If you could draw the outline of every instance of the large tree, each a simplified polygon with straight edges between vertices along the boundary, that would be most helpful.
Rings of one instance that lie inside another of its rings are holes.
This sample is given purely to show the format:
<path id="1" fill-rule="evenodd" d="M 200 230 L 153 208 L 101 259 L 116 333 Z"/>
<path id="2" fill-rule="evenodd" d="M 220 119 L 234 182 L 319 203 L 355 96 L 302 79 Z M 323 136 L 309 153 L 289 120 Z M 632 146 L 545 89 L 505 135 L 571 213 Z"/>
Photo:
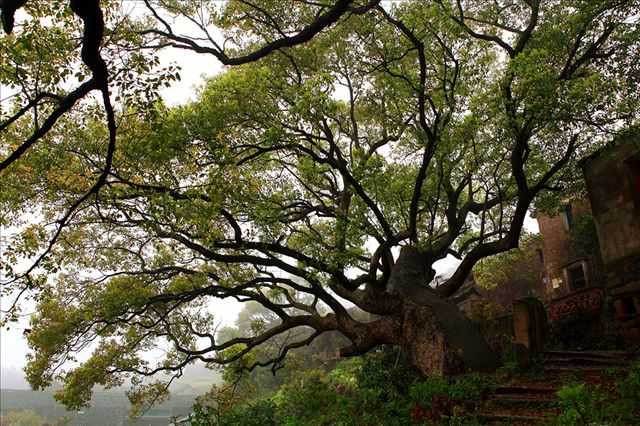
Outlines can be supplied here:
<path id="1" fill-rule="evenodd" d="M 546 201 L 574 180 L 577 159 L 638 120 L 638 3 L 633 1 L 408 1 L 387 5 L 362 1 L 312 2 L 232 1 L 215 10 L 212 3 L 165 1 L 145 2 L 143 11 L 123 15 L 112 2 L 71 2 L 72 11 L 84 20 L 80 52 L 71 32 L 59 30 L 60 22 L 73 22 L 74 15 L 56 3 L 26 2 L 31 19 L 3 39 L 2 84 L 23 88 L 11 110 L 3 110 L 0 206 L 2 225 L 18 229 L 5 250 L 5 294 L 27 294 L 38 303 L 27 338 L 32 348 L 26 373 L 34 388 L 46 387 L 57 374 L 65 384 L 59 398 L 71 408 L 87 403 L 93 384 L 109 385 L 166 372 L 175 377 L 192 361 L 225 364 L 251 358 L 253 350 L 274 339 L 282 342 L 270 356 L 256 359 L 245 367 L 282 365 L 289 350 L 308 344 L 324 332 L 338 330 L 351 342 L 340 354 L 356 356 L 385 343 L 404 347 L 424 374 L 493 369 L 497 361 L 476 329 L 448 300 L 480 259 L 517 247 L 527 210 L 535 200 Z M 176 77 L 172 69 L 158 70 L 154 53 L 167 46 L 213 55 L 231 68 L 205 83 L 196 102 L 170 109 L 156 99 L 158 86 Z M 212 298 L 257 302 L 277 317 L 243 336 L 217 339 Z M 432 289 L 433 263 L 451 254 L 462 259 L 456 271 L 444 284 Z M 84 77 L 72 76 L 74 54 L 89 67 L 88 80 L 66 96 L 56 93 Z M 202 33 L 190 37 L 179 32 L 170 17 L 179 15 Z M 158 396 L 164 385 L 138 386 L 132 397 Z M 99 89 L 107 120 L 87 94 Z M 166 355 L 152 363 L 144 352 L 160 346 Z M 359 321 L 348 308 L 353 305 L 375 316 Z M 216 25 L 233 48 L 224 48 L 210 26 Z M 86 348 L 94 351 L 88 359 L 74 364 L 74 356 Z M 24 257 L 33 260 L 25 269 L 17 266 Z M 51 55 L 46 64 L 37 55 Z"/>

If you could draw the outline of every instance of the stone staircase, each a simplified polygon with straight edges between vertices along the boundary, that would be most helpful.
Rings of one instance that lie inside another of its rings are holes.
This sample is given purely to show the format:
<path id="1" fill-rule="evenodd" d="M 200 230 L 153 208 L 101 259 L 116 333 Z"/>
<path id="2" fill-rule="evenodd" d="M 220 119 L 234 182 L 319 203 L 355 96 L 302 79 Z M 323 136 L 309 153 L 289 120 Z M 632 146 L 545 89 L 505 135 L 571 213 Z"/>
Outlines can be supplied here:
<path id="1" fill-rule="evenodd" d="M 480 421 L 486 424 L 523 425 L 535 425 L 544 423 L 547 418 L 558 413 L 556 391 L 573 375 L 581 376 L 589 381 L 593 380 L 598 381 L 608 376 L 607 371 L 612 368 L 619 369 L 625 369 L 629 367 L 631 361 L 629 353 L 622 351 L 548 351 L 543 353 L 542 376 L 536 380 L 530 380 L 514 379 L 511 383 L 499 386 L 477 414 Z"/>
<path id="2" fill-rule="evenodd" d="M 487 424 L 532 425 L 543 423 L 546 416 L 555 414 L 559 410 L 555 407 L 557 387 L 547 386 L 536 385 L 509 385 L 498 387 L 495 392 L 478 414 L 478 419 Z"/>
<path id="3" fill-rule="evenodd" d="M 548 351 L 543 353 L 544 365 L 544 370 L 548 372 L 579 371 L 604 371 L 610 368 L 624 368 L 630 366 L 630 355 L 624 351 Z"/>

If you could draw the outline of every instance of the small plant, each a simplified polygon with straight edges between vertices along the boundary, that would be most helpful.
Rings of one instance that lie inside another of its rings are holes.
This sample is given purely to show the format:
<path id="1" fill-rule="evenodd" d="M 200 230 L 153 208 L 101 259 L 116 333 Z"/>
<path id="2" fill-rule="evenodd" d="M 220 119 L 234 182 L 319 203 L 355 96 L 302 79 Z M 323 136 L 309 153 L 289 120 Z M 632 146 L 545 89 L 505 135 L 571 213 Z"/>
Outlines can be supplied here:
<path id="1" fill-rule="evenodd" d="M 640 361 L 636 361 L 632 366 L 628 375 L 619 385 L 619 390 L 623 400 L 626 402 L 627 407 L 631 410 L 640 410 Z"/>
<path id="2" fill-rule="evenodd" d="M 625 370 L 623 368 L 619 367 L 609 367 L 604 371 L 610 376 L 616 378 L 621 377 L 625 374 Z"/>
<path id="3" fill-rule="evenodd" d="M 640 364 L 633 367 L 637 370 L 631 372 L 627 378 L 618 385 L 620 396 L 605 392 L 598 386 L 590 386 L 584 383 L 576 383 L 565 386 L 558 391 L 559 405 L 562 413 L 549 423 L 556 426 L 616 425 L 624 425 L 637 424 L 637 411 L 640 407 Z"/>
<path id="4" fill-rule="evenodd" d="M 460 376 L 450 381 L 444 378 L 431 378 L 413 385 L 410 390 L 409 395 L 414 404 L 411 413 L 413 421 L 419 423 L 427 420 L 432 423 L 437 422 L 445 424 L 466 424 L 462 414 L 462 407 L 477 406 L 497 384 L 492 376 L 477 374 L 470 374 L 464 376 Z"/>
<path id="5" fill-rule="evenodd" d="M 520 370 L 516 361 L 515 360 L 511 360 L 509 361 L 505 361 L 503 364 L 497 371 L 500 374 L 510 375 L 514 375 L 518 373 Z"/>
<path id="6" fill-rule="evenodd" d="M 489 392 L 493 391 L 497 385 L 497 383 L 494 377 L 490 375 L 484 375 L 476 373 L 466 375 L 457 377 L 450 386 L 449 395 L 453 400 L 458 401 L 477 402 L 485 398 Z"/>
<path id="7" fill-rule="evenodd" d="M 429 408 L 425 408 L 419 404 L 415 404 L 411 413 L 411 417 L 414 423 L 423 423 L 428 420 L 431 423 L 439 423 L 443 421 L 446 421 L 452 417 L 454 408 L 454 401 L 446 395 L 440 394 L 434 394 L 429 402 Z"/>
<path id="8" fill-rule="evenodd" d="M 247 403 L 230 410 L 220 417 L 218 426 L 276 426 L 279 424 L 276 420 L 276 406 L 271 400 L 266 399 L 250 403 Z"/>
<path id="9" fill-rule="evenodd" d="M 331 388 L 325 376 L 321 371 L 315 370 L 310 370 L 300 374 L 290 382 L 283 385 L 273 398 L 274 402 L 277 404 L 281 411 L 289 416 L 299 418 L 303 418 L 309 415 L 309 413 L 320 413 L 324 411 L 328 405 L 333 404 L 336 396 L 335 392 Z"/>
<path id="10" fill-rule="evenodd" d="M 515 355 L 508 353 L 508 357 L 503 361 L 503 365 L 497 370 L 497 373 L 511 376 L 518 375 L 526 375 L 529 379 L 536 380 L 542 378 L 544 374 L 544 361 L 542 357 L 538 356 L 533 358 L 529 367 L 525 368 L 520 367 L 515 359 Z"/>
<path id="11" fill-rule="evenodd" d="M 571 385 L 567 385 L 560 389 L 557 393 L 559 400 L 559 405 L 562 411 L 553 424 L 560 425 L 588 425 L 592 423 L 604 423 L 607 417 L 605 413 L 609 401 L 604 393 L 597 387 L 589 387 L 583 383 L 576 383 Z"/>

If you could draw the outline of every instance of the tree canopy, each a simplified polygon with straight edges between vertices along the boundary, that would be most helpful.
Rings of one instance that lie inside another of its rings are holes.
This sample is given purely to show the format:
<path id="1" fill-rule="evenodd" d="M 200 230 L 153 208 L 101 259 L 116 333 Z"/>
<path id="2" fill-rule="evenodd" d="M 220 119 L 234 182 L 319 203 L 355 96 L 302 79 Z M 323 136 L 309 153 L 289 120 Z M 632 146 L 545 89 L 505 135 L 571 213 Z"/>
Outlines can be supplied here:
<path id="1" fill-rule="evenodd" d="M 3 318 L 14 319 L 24 295 L 38 304 L 27 337 L 32 348 L 26 373 L 34 388 L 46 387 L 58 374 L 65 385 L 59 399 L 72 408 L 87 404 L 93 384 L 115 386 L 128 377 L 134 385 L 133 398 L 156 397 L 167 389 L 166 382 L 143 382 L 138 378 L 168 372 L 168 381 L 193 361 L 224 364 L 248 357 L 259 346 L 278 338 L 281 343 L 270 356 L 245 365 L 279 367 L 290 350 L 308 344 L 325 331 L 341 331 L 351 342 L 342 355 L 361 354 L 383 343 L 413 347 L 412 360 L 424 373 L 432 370 L 435 360 L 424 360 L 431 320 L 422 305 L 450 319 L 439 325 L 449 332 L 463 326 L 446 302 L 480 259 L 517 247 L 526 214 L 533 202 L 547 203 L 575 182 L 577 160 L 637 121 L 640 7 L 637 1 L 449 1 L 407 2 L 349 1 L 322 2 L 242 1 L 216 2 L 144 1 L 140 10 L 127 10 L 127 1 L 51 2 L 3 2 L 4 29 L 0 83 L 17 93 L 1 106 L 0 225 L 12 230 L 4 254 L 3 295 L 20 296 Z M 157 90 L 180 77 L 177 68 L 159 66 L 158 51 L 169 46 L 214 56 L 229 68 L 203 84 L 196 101 L 172 108 L 161 103 Z M 257 302 L 274 314 L 273 320 L 224 341 L 217 338 L 212 298 Z M 462 260 L 455 273 L 437 289 L 429 289 L 434 263 L 451 253 Z M 22 22 L 7 26 L 10 8 L 19 3 L 29 15 Z M 160 345 L 168 350 L 160 361 L 150 362 L 143 353 Z M 370 322 L 357 319 L 347 309 L 353 305 L 375 316 Z M 75 355 L 88 347 L 93 353 L 86 361 L 74 363 Z M 200 33 L 187 35 L 174 23 L 182 20 Z M 300 327 L 312 332 L 289 334 Z"/>

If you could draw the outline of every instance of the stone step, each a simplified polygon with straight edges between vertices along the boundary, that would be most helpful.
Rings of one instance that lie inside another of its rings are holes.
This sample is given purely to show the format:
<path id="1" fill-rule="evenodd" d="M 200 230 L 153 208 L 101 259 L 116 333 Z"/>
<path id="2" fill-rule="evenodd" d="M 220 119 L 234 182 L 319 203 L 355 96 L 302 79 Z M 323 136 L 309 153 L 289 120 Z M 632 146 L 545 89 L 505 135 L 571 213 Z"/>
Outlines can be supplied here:
<path id="1" fill-rule="evenodd" d="M 492 405 L 503 407 L 530 407 L 549 408 L 554 406 L 557 400 L 554 394 L 496 394 L 491 399 Z"/>
<path id="2" fill-rule="evenodd" d="M 608 350 L 589 350 L 581 351 L 573 350 L 575 351 L 567 350 L 551 350 L 542 352 L 542 354 L 545 358 L 554 357 L 559 357 L 563 358 L 572 357 L 583 357 L 603 359 L 617 359 L 628 360 L 631 358 L 631 354 L 626 351 Z"/>
<path id="3" fill-rule="evenodd" d="M 482 411 L 477 414 L 478 419 L 488 423 L 498 422 L 501 424 L 505 424 L 509 425 L 514 424 L 525 425 L 523 424 L 532 425 L 541 424 L 546 421 L 546 417 L 543 415 L 519 414 L 508 412 L 501 412 L 492 410 L 487 412 Z"/>
<path id="4" fill-rule="evenodd" d="M 630 362 L 624 359 L 611 358 L 611 359 L 586 356 L 581 356 L 565 357 L 555 356 L 545 358 L 544 363 L 545 366 L 550 365 L 568 365 L 591 366 L 620 367 L 628 366 Z"/>
<path id="5" fill-rule="evenodd" d="M 582 373 L 595 372 L 603 372 L 612 366 L 602 365 L 597 366 L 595 365 L 545 365 L 543 368 L 544 372 L 555 373 L 561 373 L 578 372 Z"/>
<path id="6" fill-rule="evenodd" d="M 555 395 L 557 388 L 553 387 L 533 386 L 506 385 L 504 386 L 499 386 L 495 391 L 495 395 L 514 395 L 512 394 L 521 395 Z"/>

